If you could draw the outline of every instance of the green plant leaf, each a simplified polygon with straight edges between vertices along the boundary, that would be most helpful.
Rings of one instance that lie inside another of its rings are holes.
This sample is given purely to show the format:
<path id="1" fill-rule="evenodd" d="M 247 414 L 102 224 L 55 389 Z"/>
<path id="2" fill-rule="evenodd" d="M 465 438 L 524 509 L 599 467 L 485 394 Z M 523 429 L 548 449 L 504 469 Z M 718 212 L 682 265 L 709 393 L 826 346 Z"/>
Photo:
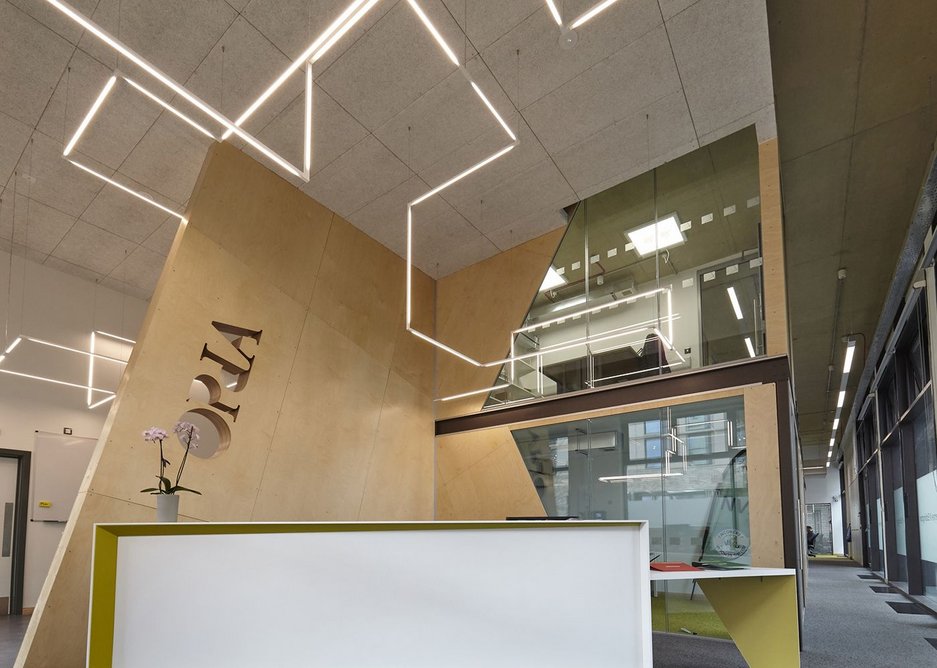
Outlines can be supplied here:
<path id="1" fill-rule="evenodd" d="M 168 494 L 172 494 L 172 485 L 171 481 L 167 478 L 158 476 L 160 480 L 163 493 Z"/>
<path id="2" fill-rule="evenodd" d="M 140 493 L 159 493 L 160 490 L 157 488 L 148 488 L 140 490 Z"/>
<path id="3" fill-rule="evenodd" d="M 180 486 L 176 486 L 173 490 L 174 492 L 179 491 L 183 491 L 193 493 L 199 495 L 201 495 L 201 493 L 193 489 L 187 488 Z"/>

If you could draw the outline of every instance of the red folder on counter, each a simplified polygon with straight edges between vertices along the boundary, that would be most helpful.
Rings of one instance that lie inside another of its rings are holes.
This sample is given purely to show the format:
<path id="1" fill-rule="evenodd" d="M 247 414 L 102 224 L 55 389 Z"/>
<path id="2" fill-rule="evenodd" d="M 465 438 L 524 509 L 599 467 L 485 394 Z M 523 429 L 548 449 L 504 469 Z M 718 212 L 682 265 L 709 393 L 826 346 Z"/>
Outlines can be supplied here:
<path id="1" fill-rule="evenodd" d="M 684 571 L 701 571 L 702 569 L 683 562 L 650 562 L 650 568 L 657 571 L 667 572 Z"/>

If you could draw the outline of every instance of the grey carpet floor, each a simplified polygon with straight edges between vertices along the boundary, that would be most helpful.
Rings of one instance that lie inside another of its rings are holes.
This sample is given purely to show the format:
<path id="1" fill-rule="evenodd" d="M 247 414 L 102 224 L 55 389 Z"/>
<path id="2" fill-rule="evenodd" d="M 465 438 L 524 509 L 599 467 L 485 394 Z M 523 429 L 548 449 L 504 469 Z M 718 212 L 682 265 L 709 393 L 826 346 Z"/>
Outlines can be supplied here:
<path id="1" fill-rule="evenodd" d="M 857 577 L 869 571 L 849 562 L 811 560 L 808 570 L 807 601 L 804 625 L 804 650 L 801 655 L 802 668 L 855 668 L 859 666 L 873 666 L 877 668 L 937 668 L 937 648 L 927 640 L 937 638 L 937 619 L 930 615 L 897 613 L 887 602 L 908 602 L 898 593 L 875 593 L 870 587 L 871 581 Z M 654 634 L 654 666 L 662 668 L 743 668 L 747 665 L 732 643 L 725 641 L 668 634 Z"/>

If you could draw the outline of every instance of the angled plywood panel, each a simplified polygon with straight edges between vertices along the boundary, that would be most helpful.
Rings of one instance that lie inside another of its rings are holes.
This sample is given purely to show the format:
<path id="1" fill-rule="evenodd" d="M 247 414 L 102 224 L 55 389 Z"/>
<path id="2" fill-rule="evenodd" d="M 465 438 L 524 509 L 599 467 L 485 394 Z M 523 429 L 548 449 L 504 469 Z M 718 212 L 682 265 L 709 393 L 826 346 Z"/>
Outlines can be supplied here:
<path id="1" fill-rule="evenodd" d="M 169 427 L 193 405 L 217 413 L 230 430 L 230 446 L 212 459 L 189 458 L 183 483 L 203 493 L 181 499 L 181 515 L 192 520 L 432 519 L 433 513 L 433 350 L 403 332 L 404 261 L 283 180 L 227 144 L 211 149 L 191 200 L 188 225 L 177 235 L 143 326 L 26 637 L 18 666 L 84 666 L 91 526 L 95 522 L 154 521 L 154 498 L 138 491 L 152 484 L 157 462 L 155 445 L 142 442 L 141 431 L 152 424 Z M 246 336 L 241 349 L 254 358 L 248 374 L 234 388 L 221 387 L 218 402 L 239 410 L 235 421 L 228 412 L 188 400 L 192 381 L 198 374 L 219 375 L 220 364 L 202 356 L 203 344 L 227 346 L 226 354 L 243 367 L 247 365 L 212 326 L 212 320 L 262 332 L 257 342 Z M 417 272 L 414 287 L 425 299 L 415 317 L 432 330 L 434 282 Z M 182 450 L 174 441 L 167 449 L 170 460 L 177 464 Z"/>
<path id="2" fill-rule="evenodd" d="M 437 282 L 436 336 L 439 340 L 481 360 L 496 360 L 509 352 L 510 332 L 523 321 L 565 231 L 556 230 L 442 279 Z M 437 438 L 437 519 L 502 519 L 508 516 L 543 516 L 543 507 L 524 465 L 509 429 L 502 428 Z M 477 368 L 440 351 L 437 355 L 437 395 L 443 397 L 492 386 L 497 378 L 498 367 Z M 483 393 L 460 399 L 437 403 L 436 414 L 437 419 L 481 410 L 487 395 Z"/>

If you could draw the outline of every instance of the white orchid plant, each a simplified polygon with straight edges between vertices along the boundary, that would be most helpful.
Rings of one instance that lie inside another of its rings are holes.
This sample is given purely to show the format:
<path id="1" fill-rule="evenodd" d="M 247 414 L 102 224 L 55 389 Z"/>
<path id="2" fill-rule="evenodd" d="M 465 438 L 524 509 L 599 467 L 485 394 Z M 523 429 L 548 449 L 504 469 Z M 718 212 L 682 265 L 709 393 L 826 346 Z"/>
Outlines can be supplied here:
<path id="1" fill-rule="evenodd" d="M 156 495 L 172 495 L 178 492 L 188 492 L 201 495 L 201 493 L 195 490 L 181 486 L 180 481 L 190 450 L 198 447 L 199 435 L 198 427 L 190 422 L 181 421 L 174 424 L 173 431 L 185 448 L 181 464 L 177 470 L 174 483 L 167 474 L 166 469 L 171 466 L 164 453 L 164 442 L 168 437 L 167 431 L 159 427 L 153 426 L 143 432 L 144 441 L 158 443 L 160 464 L 157 477 L 159 481 L 159 487 L 144 488 L 141 492 Z"/>

